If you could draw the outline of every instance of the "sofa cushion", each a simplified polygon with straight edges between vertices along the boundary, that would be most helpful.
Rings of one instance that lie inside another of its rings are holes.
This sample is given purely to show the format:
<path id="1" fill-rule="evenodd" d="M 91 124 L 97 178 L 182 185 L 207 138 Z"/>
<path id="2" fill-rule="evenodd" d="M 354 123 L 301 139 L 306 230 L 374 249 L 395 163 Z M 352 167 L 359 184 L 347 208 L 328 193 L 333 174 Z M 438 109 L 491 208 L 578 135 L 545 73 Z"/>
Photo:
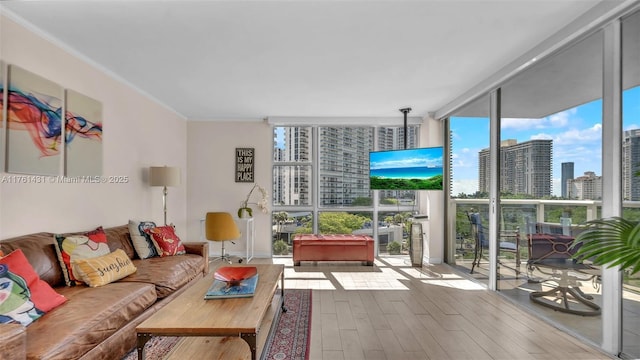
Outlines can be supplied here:
<path id="1" fill-rule="evenodd" d="M 64 278 L 59 263 L 54 244 L 52 233 L 42 232 L 17 237 L 1 241 L 0 246 L 6 255 L 16 249 L 22 249 L 23 253 L 38 275 L 45 282 L 54 287 L 64 284 Z"/>
<path id="2" fill-rule="evenodd" d="M 132 261 L 122 249 L 118 249 L 112 253 L 102 256 L 93 258 L 77 260 L 72 261 L 72 266 L 74 270 L 74 274 L 80 278 L 85 283 L 91 287 L 96 287 L 105 285 L 120 279 L 136 272 L 136 268 L 132 263 Z"/>
<path id="3" fill-rule="evenodd" d="M 118 226 L 104 229 L 105 233 L 107 237 L 107 242 L 111 251 L 112 252 L 118 249 L 122 249 L 127 254 L 130 259 L 134 259 L 136 256 L 130 237 L 128 224 Z"/>
<path id="4" fill-rule="evenodd" d="M 155 223 L 151 221 L 147 221 L 129 220 L 128 227 L 132 243 L 136 253 L 140 259 L 144 259 L 159 255 L 148 233 L 144 231 L 146 229 L 156 227 Z"/>
<path id="5" fill-rule="evenodd" d="M 124 278 L 118 282 L 143 282 L 155 285 L 158 298 L 163 298 L 171 294 L 184 285 L 202 273 L 205 260 L 202 256 L 191 254 L 186 254 L 181 256 L 157 257 L 141 260 L 138 259 L 133 261 L 137 269 L 137 272 Z"/>
<path id="6" fill-rule="evenodd" d="M 155 303 L 157 298 L 154 287 L 150 284 L 126 282 L 116 282 L 97 288 L 92 288 L 82 285 L 71 287 L 62 287 L 57 289 L 60 293 L 69 299 L 66 303 L 43 316 L 40 320 L 27 327 L 27 359 L 77 359 L 110 336 Z"/>
<path id="7" fill-rule="evenodd" d="M 159 256 L 161 257 L 177 255 L 181 255 L 185 253 L 185 249 L 179 237 L 175 233 L 173 226 L 161 226 L 159 227 L 148 228 L 144 230 L 147 234 L 149 234 L 155 246 Z"/>
<path id="8" fill-rule="evenodd" d="M 76 275 L 72 266 L 72 262 L 74 261 L 102 256 L 110 253 L 110 249 L 107 243 L 106 235 L 102 227 L 98 227 L 97 229 L 83 233 L 69 234 L 57 234 L 54 236 L 57 254 L 65 279 L 66 286 L 72 286 L 77 284 L 82 281 Z"/>
<path id="9" fill-rule="evenodd" d="M 37 319 L 45 313 L 60 305 L 66 301 L 64 297 L 55 292 L 47 283 L 41 280 L 24 255 L 21 249 L 18 249 L 4 257 L 0 258 L 0 322 L 4 323 L 19 322 L 25 326 L 31 324 L 32 321 Z"/>

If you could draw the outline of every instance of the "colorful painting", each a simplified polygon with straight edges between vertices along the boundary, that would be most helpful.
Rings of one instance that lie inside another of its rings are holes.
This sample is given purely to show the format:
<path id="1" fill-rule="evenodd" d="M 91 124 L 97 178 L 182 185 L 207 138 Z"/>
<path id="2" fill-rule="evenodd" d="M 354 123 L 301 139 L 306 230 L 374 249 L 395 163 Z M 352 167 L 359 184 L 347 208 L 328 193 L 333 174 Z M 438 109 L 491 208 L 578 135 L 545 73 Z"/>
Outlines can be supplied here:
<path id="1" fill-rule="evenodd" d="M 65 175 L 69 177 L 80 176 L 97 176 L 102 175 L 102 104 L 98 101 L 72 90 L 67 90 L 66 95 L 65 120 L 66 118 L 65 135 Z"/>
<path id="2" fill-rule="evenodd" d="M 60 153 L 61 140 L 62 87 L 53 82 L 13 65 L 9 65 L 8 78 L 6 139 L 7 143 L 6 166 L 7 172 L 16 173 L 44 175 L 59 175 L 61 158 Z"/>

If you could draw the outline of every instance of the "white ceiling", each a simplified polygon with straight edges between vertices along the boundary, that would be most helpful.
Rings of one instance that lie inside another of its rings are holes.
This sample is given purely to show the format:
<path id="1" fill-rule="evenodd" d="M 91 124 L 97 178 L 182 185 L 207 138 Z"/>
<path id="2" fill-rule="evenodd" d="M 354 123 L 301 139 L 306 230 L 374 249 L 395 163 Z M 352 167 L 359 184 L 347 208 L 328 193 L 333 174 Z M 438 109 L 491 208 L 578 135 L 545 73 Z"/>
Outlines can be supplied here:
<path id="1" fill-rule="evenodd" d="M 412 116 L 424 116 L 438 110 L 547 38 L 600 2 L 595 0 L 518 0 L 484 1 L 476 0 L 370 1 L 65 1 L 26 1 L 2 2 L 0 9 L 12 18 L 31 24 L 65 47 L 79 54 L 189 119 L 250 119 L 271 116 L 402 116 L 398 109 L 409 106 L 413 108 Z"/>

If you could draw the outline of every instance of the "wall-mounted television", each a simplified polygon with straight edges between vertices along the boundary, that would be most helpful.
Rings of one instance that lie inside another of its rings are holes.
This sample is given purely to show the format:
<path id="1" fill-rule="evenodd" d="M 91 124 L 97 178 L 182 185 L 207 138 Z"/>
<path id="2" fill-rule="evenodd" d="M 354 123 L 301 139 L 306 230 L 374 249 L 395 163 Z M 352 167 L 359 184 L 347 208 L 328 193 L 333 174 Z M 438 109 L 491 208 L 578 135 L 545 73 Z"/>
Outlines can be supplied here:
<path id="1" fill-rule="evenodd" d="M 443 146 L 435 147 L 396 150 L 376 151 L 371 151 L 369 155 L 370 189 L 375 190 L 443 190 Z"/>

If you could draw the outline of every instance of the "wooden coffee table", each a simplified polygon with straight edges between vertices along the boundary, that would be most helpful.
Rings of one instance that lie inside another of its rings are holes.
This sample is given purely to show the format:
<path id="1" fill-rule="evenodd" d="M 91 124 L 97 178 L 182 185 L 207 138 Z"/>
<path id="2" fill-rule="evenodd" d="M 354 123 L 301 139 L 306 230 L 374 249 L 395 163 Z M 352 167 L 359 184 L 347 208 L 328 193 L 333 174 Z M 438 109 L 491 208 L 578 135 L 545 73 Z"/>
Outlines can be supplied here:
<path id="1" fill-rule="evenodd" d="M 223 342 L 238 343 L 223 341 L 224 337 L 239 337 L 247 343 L 251 352 L 251 359 L 255 360 L 258 347 L 262 349 L 268 331 L 279 311 L 272 311 L 272 302 L 278 302 L 283 312 L 287 312 L 284 306 L 284 265 L 256 264 L 259 277 L 254 297 L 226 299 L 204 300 L 204 295 L 213 282 L 213 272 L 207 275 L 135 328 L 138 339 L 138 359 L 143 360 L 145 356 L 144 345 L 153 336 L 202 337 L 185 339 L 179 346 L 190 349 L 192 355 L 203 354 L 210 356 L 217 351 L 215 345 Z M 280 289 L 279 300 L 277 294 L 278 280 L 280 280 Z M 217 341 L 209 337 L 220 337 Z"/>

